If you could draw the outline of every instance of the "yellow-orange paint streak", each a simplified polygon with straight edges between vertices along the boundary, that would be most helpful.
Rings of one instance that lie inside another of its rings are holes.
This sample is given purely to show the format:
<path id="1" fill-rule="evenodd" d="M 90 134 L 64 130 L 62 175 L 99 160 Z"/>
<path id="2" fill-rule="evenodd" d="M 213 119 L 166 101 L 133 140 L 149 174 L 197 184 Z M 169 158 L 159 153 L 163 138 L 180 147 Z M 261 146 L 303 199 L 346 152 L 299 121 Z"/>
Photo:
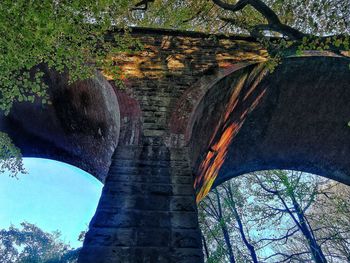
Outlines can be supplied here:
<path id="1" fill-rule="evenodd" d="M 195 188 L 199 187 L 202 182 L 201 190 L 197 195 L 197 200 L 201 199 L 207 194 L 219 171 L 225 159 L 228 147 L 232 140 L 234 135 L 234 131 L 241 125 L 232 124 L 221 132 L 221 136 L 218 142 L 215 143 L 212 147 L 212 151 L 209 151 L 199 167 L 200 173 L 196 178 L 194 184 Z M 234 110 L 238 103 L 238 97 L 243 87 L 247 77 L 245 74 L 238 82 L 235 86 L 226 107 L 226 111 L 222 120 L 218 124 L 210 140 L 210 146 L 214 143 L 215 138 L 223 124 L 225 124 Z"/>
<path id="2" fill-rule="evenodd" d="M 247 76 L 243 76 L 237 84 L 231 96 L 227 106 L 226 109 L 227 109 L 225 114 L 224 117 L 224 121 L 227 121 L 229 117 L 234 110 L 237 105 L 238 101 L 238 97 L 243 87 L 246 80 Z"/>
<path id="3" fill-rule="evenodd" d="M 200 173 L 196 178 L 194 183 L 195 189 L 201 185 L 200 190 L 196 197 L 197 202 L 198 202 L 207 195 L 218 174 L 219 171 L 225 160 L 229 145 L 230 145 L 234 136 L 238 131 L 243 123 L 238 124 L 233 123 L 222 130 L 219 140 L 212 146 L 210 151 L 209 151 L 199 167 Z M 234 89 L 227 104 L 225 113 L 222 120 L 221 120 L 216 128 L 210 141 L 210 145 L 212 145 L 217 134 L 220 128 L 222 129 L 222 124 L 224 124 L 228 121 L 230 116 L 236 107 L 238 103 L 238 97 L 243 87 L 247 77 L 245 74 L 236 84 Z"/>
<path id="4" fill-rule="evenodd" d="M 207 195 L 218 174 L 219 171 L 225 160 L 229 145 L 230 145 L 234 136 L 241 126 L 240 124 L 233 123 L 225 129 L 217 143 L 212 147 L 213 152 L 209 151 L 205 159 L 202 163 L 200 167 L 200 172 L 201 170 L 200 176 L 196 177 L 195 185 L 199 185 L 202 181 L 203 184 L 199 192 L 196 197 L 196 201 L 198 202 Z"/>
<path id="5" fill-rule="evenodd" d="M 254 109 L 258 104 L 262 98 L 266 91 L 266 89 L 264 89 L 259 96 L 255 99 L 250 108 L 251 109 L 250 111 L 254 110 Z"/>
<path id="6" fill-rule="evenodd" d="M 260 91 L 253 97 L 251 97 L 252 101 L 244 108 L 238 111 L 241 111 L 240 115 L 229 125 L 231 116 L 239 102 L 243 102 L 239 99 L 239 95 L 242 90 L 246 78 L 242 78 L 237 84 L 236 88 L 234 90 L 226 107 L 226 111 L 218 125 L 210 141 L 211 148 L 202 162 L 199 168 L 199 175 L 196 177 L 194 187 L 199 190 L 196 197 L 197 203 L 205 197 L 209 192 L 225 160 L 229 147 L 235 136 L 239 131 L 243 124 L 247 116 L 258 104 L 266 92 L 266 89 Z M 254 82 L 253 83 L 251 88 L 244 97 L 243 101 L 247 99 L 255 90 L 265 71 L 259 71 Z M 215 140 L 220 131 L 221 129 L 221 134 L 219 139 Z"/>
<path id="7" fill-rule="evenodd" d="M 251 95 L 263 78 L 268 72 L 267 68 L 263 65 L 265 64 L 261 64 L 254 70 L 257 71 L 257 77 L 254 73 L 253 76 L 255 76 L 255 79 L 251 85 L 250 89 L 249 90 L 245 95 L 243 99 L 243 101 L 246 101 L 250 95 Z"/>

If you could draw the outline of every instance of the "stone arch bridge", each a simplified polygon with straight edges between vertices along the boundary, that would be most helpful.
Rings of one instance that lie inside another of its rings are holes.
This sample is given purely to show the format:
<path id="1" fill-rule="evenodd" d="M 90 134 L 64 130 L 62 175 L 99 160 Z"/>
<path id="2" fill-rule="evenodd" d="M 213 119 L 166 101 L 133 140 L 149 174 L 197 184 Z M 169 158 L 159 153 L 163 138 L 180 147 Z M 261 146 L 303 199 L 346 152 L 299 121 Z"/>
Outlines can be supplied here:
<path id="1" fill-rule="evenodd" d="M 247 37 L 212 35 L 198 33 L 145 29 L 134 29 L 131 35 L 142 42 L 145 49 L 134 54 L 115 55 L 115 62 L 123 69 L 125 89 L 117 89 L 107 76 L 96 72 L 96 78 L 68 85 L 66 78 L 48 70 L 45 77 L 53 103 L 50 107 L 37 104 L 16 104 L 8 117 L 1 116 L 0 128 L 9 133 L 16 145 L 20 147 L 24 156 L 34 156 L 54 159 L 69 163 L 88 171 L 105 184 L 95 215 L 92 220 L 79 259 L 81 263 L 144 262 L 203 262 L 195 199 L 199 200 L 214 186 L 226 180 L 247 172 L 265 169 L 293 169 L 319 174 L 350 185 L 350 80 L 349 59 L 311 51 L 307 56 L 287 58 L 270 74 L 264 65 L 267 55 L 266 51 L 253 39 Z"/>

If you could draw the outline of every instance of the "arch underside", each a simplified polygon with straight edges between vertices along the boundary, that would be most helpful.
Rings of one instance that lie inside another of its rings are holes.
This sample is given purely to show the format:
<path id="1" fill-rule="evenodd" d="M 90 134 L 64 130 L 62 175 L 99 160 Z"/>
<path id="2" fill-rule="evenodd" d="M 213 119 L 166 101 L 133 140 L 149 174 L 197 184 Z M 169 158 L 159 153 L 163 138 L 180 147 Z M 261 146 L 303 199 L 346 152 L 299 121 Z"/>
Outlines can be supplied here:
<path id="1" fill-rule="evenodd" d="M 8 116 L 0 115 L 0 130 L 7 133 L 17 147 L 21 149 L 23 157 L 37 157 L 51 159 L 68 163 L 87 171 L 104 183 L 111 161 L 111 157 L 118 143 L 120 124 L 120 115 L 117 97 L 108 81 L 99 73 L 92 79 L 77 82 L 71 85 L 68 84 L 67 76 L 42 68 L 45 73 L 44 80 L 48 87 L 48 91 L 52 105 L 42 105 L 40 101 L 32 103 L 27 102 L 15 103 Z"/>
<path id="2" fill-rule="evenodd" d="M 350 128 L 348 124 L 350 120 L 350 72 L 348 59 L 333 57 L 288 58 L 270 74 L 265 75 L 262 79 L 257 74 L 252 72 L 257 70 L 257 66 L 248 68 L 235 73 L 234 78 L 229 81 L 223 80 L 217 83 L 202 101 L 199 115 L 195 121 L 191 143 L 195 148 L 193 155 L 193 161 L 197 175 L 197 193 L 204 187 L 210 187 L 206 181 L 215 179 L 214 187 L 229 179 L 248 172 L 271 169 L 283 169 L 298 170 L 316 174 L 350 185 Z M 224 157 L 223 163 L 219 163 L 218 156 Z M 237 93 L 233 104 L 232 99 L 235 89 Z M 234 127 L 232 134 L 227 132 L 230 127 Z M 259 85 L 254 85 L 253 77 L 258 81 Z M 222 116 L 226 114 L 230 115 L 225 121 Z M 221 147 L 226 142 L 228 147 Z M 222 140 L 226 136 L 230 140 Z M 245 83 L 240 85 L 240 79 Z M 206 166 L 216 166 L 209 169 Z"/>

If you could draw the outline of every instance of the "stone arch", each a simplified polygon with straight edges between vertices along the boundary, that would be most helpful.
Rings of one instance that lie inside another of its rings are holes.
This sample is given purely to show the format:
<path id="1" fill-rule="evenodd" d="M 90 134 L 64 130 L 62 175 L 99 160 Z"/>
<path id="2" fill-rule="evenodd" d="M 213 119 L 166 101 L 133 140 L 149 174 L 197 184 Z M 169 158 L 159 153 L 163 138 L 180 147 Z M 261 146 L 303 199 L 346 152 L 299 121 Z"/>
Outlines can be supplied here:
<path id="1" fill-rule="evenodd" d="M 69 86 L 67 76 L 45 69 L 44 81 L 47 85 L 52 105 L 42 105 L 40 101 L 32 103 L 15 103 L 8 116 L 1 116 L 0 123 L 1 130 L 8 133 L 16 146 L 20 148 L 24 157 L 38 157 L 57 160 L 71 164 L 88 172 L 104 183 L 111 160 L 111 157 L 118 143 L 120 128 L 120 114 L 117 96 L 111 86 L 101 73 L 97 72 L 94 78 L 82 81 L 81 80 Z"/>
<path id="2" fill-rule="evenodd" d="M 230 64 L 226 67 L 213 68 L 205 72 L 204 76 L 202 77 L 182 94 L 182 95 L 177 101 L 169 121 L 169 130 L 170 136 L 169 141 L 169 145 L 174 146 L 184 146 L 177 143 L 180 141 L 186 144 L 190 141 L 192 135 L 193 123 L 198 113 L 197 109 L 200 105 L 200 103 L 209 90 L 217 83 L 233 73 L 251 65 L 259 63 L 255 61 L 242 62 L 234 64 Z M 183 137 L 178 140 L 178 136 Z"/>
<path id="3" fill-rule="evenodd" d="M 206 93 L 196 110 L 190 142 L 192 163 L 197 176 L 195 184 L 199 200 L 211 188 L 231 178 L 251 171 L 271 169 L 287 169 L 304 171 L 327 177 L 341 182 L 350 185 L 350 129 L 348 123 L 350 119 L 350 91 L 347 86 L 350 80 L 349 59 L 337 57 L 310 57 L 288 58 L 269 75 L 260 65 L 255 65 L 244 68 L 229 75 L 218 82 Z"/>

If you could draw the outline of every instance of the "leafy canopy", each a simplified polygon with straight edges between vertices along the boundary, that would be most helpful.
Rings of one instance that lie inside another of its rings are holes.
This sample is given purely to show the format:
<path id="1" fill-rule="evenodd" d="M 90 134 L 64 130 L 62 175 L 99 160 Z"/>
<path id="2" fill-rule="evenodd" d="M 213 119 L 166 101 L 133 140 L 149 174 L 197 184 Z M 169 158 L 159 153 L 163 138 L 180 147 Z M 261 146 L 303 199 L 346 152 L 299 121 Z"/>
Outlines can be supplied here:
<path id="1" fill-rule="evenodd" d="M 122 0 L 109 0 L 97 1 L 75 0 L 70 1 L 52 0 L 37 1 L 33 0 L 19 0 L 15 1 L 3 0 L 0 6 L 0 87 L 0 110 L 8 112 L 14 102 L 29 101 L 33 102 L 36 97 L 41 98 L 43 103 L 49 102 L 45 84 L 42 80 L 43 74 L 36 66 L 42 64 L 61 73 L 68 70 L 71 81 L 88 78 L 93 72 L 94 67 L 90 64 L 94 63 L 97 67 L 102 65 L 108 51 L 112 48 L 104 39 L 107 32 L 112 26 L 125 27 L 125 22 L 124 18 L 134 1 Z"/>
<path id="2" fill-rule="evenodd" d="M 15 263 L 40 263 L 44 262 L 48 263 L 61 262 L 75 262 L 78 255 L 78 250 L 75 250 L 60 240 L 61 235 L 58 231 L 51 233 L 47 233 L 35 225 L 27 222 L 21 223 L 21 229 L 10 225 L 9 229 L 0 229 L 0 262 Z"/>

